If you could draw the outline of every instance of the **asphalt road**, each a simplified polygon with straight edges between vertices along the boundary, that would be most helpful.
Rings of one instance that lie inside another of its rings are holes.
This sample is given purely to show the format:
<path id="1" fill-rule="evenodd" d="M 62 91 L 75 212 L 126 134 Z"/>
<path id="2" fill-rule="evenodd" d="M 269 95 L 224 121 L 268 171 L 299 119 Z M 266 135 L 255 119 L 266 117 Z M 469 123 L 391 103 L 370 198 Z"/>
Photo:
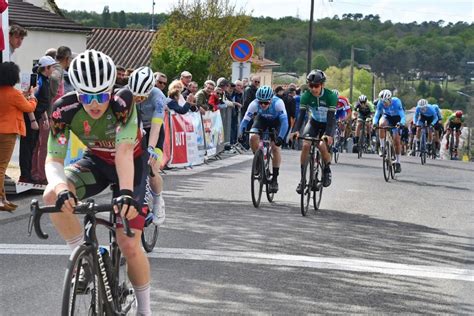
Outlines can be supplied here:
<path id="1" fill-rule="evenodd" d="M 474 165 L 457 161 L 430 161 L 423 167 L 417 158 L 402 157 L 402 173 L 391 183 L 384 182 L 380 157 L 372 155 L 359 160 L 354 155 L 342 154 L 339 164 L 333 166 L 333 184 L 324 190 L 320 212 L 310 211 L 307 217 L 301 217 L 298 195 L 294 192 L 300 176 L 298 152 L 284 151 L 279 190 L 272 205 L 263 198 L 260 209 L 253 208 L 250 196 L 250 155 L 238 155 L 189 170 L 168 171 L 165 177 L 166 222 L 161 229 L 157 248 L 150 256 L 152 271 L 152 308 L 155 315 L 174 314 L 202 315 L 215 314 L 340 314 L 355 313 L 386 314 L 390 313 L 457 314 L 474 314 Z M 13 199 L 22 206 L 13 214 L 0 214 L 0 315 L 59 315 L 62 281 L 69 251 L 57 235 L 46 217 L 42 228 L 51 235 L 47 241 L 27 236 L 28 204 L 35 194 L 25 194 Z M 99 238 L 106 242 L 105 231 Z M 107 201 L 107 192 L 99 200 Z"/>

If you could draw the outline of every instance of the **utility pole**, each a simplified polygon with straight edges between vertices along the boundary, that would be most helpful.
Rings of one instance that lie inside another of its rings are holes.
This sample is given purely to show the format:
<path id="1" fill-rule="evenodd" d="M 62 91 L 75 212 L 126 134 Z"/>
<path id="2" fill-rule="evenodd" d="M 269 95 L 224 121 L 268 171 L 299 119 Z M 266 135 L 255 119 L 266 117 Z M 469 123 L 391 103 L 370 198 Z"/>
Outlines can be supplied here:
<path id="1" fill-rule="evenodd" d="M 154 30 L 155 30 L 154 23 L 154 10 L 155 4 L 156 4 L 154 0 L 152 0 L 152 8 L 151 23 L 151 29 Z"/>
<path id="2" fill-rule="evenodd" d="M 308 42 L 307 61 L 307 73 L 308 75 L 311 70 L 312 54 L 312 44 L 313 26 L 314 6 L 314 0 L 311 0 L 310 20 L 309 21 L 309 35 Z"/>
<path id="3" fill-rule="evenodd" d="M 350 103 L 352 103 L 353 91 L 353 81 L 354 69 L 353 71 L 354 63 L 354 51 L 356 50 L 361 51 L 365 51 L 365 49 L 359 48 L 354 47 L 354 45 L 351 45 L 351 53 L 350 72 L 350 94 L 349 99 Z"/>

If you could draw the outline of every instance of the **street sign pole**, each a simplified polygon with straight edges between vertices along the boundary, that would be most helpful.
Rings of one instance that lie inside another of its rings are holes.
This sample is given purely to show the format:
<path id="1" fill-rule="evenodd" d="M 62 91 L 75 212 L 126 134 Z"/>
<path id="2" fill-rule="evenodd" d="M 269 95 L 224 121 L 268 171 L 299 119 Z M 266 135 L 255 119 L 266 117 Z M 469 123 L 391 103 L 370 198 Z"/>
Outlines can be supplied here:
<path id="1" fill-rule="evenodd" d="M 242 80 L 243 78 L 243 71 L 244 65 L 241 61 L 239 64 L 239 76 L 238 80 Z"/>

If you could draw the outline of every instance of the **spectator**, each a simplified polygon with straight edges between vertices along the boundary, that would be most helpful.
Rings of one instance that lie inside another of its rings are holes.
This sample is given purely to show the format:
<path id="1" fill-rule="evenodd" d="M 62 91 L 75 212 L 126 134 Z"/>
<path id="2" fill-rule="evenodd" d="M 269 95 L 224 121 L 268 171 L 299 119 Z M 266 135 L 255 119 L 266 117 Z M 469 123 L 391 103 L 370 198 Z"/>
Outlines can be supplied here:
<path id="1" fill-rule="evenodd" d="M 247 110 L 249 105 L 256 97 L 255 98 L 256 92 L 257 90 L 260 85 L 260 77 L 255 75 L 251 77 L 251 81 L 250 85 L 247 86 L 244 91 L 244 99 L 243 104 L 242 113 L 245 113 Z M 248 126 L 252 126 L 251 121 Z"/>
<path id="2" fill-rule="evenodd" d="M 23 40 L 27 35 L 27 30 L 17 25 L 11 25 L 9 30 L 9 34 L 10 54 L 10 60 L 13 60 L 13 55 L 15 50 L 19 48 L 22 44 Z"/>
<path id="3" fill-rule="evenodd" d="M 282 98 L 285 104 L 285 108 L 287 113 L 288 123 L 289 128 L 287 133 L 285 136 L 285 142 L 284 146 L 286 147 L 290 144 L 286 141 L 290 130 L 292 130 L 293 126 L 295 122 L 296 104 L 295 98 L 296 94 L 296 90 L 293 86 L 289 86 L 288 90 L 283 93 Z"/>
<path id="4" fill-rule="evenodd" d="M 70 64 L 72 60 L 72 52 L 70 48 L 65 46 L 60 46 L 56 51 L 56 59 L 57 63 L 52 66 L 53 70 L 50 79 L 50 87 L 52 103 L 55 103 L 54 102 L 65 94 L 64 87 L 64 74 L 67 68 L 68 69 Z M 50 115 L 52 110 L 52 104 L 51 105 L 47 113 Z"/>
<path id="5" fill-rule="evenodd" d="M 198 86 L 197 82 L 193 81 L 191 81 L 188 85 L 187 87 L 182 94 L 183 94 L 184 99 L 187 100 L 188 95 L 191 94 L 195 95 L 196 94 L 198 90 Z"/>
<path id="6" fill-rule="evenodd" d="M 128 83 L 126 73 L 126 69 L 122 66 L 118 65 L 120 66 L 116 66 L 117 72 L 116 79 L 115 88 L 120 88 L 124 86 Z"/>
<path id="7" fill-rule="evenodd" d="M 219 87 L 215 87 L 209 98 L 208 103 L 210 106 L 210 110 L 212 111 L 216 111 L 218 110 L 226 107 L 226 105 L 224 101 L 224 93 L 225 93 L 221 86 L 217 86 Z"/>
<path id="8" fill-rule="evenodd" d="M 188 91 L 187 93 L 189 83 L 192 81 L 192 74 L 188 71 L 183 71 L 180 76 L 180 80 L 182 84 L 183 88 L 183 89 L 181 92 L 182 94 L 186 94 L 186 97 L 189 93 Z"/>
<path id="9" fill-rule="evenodd" d="M 274 91 L 276 96 L 280 98 L 281 99 L 283 99 L 284 89 L 282 86 L 277 86 Z"/>
<path id="10" fill-rule="evenodd" d="M 174 80 L 169 86 L 168 98 L 166 105 L 168 109 L 180 114 L 185 114 L 190 111 L 197 111 L 197 108 L 191 104 L 187 101 L 182 105 L 179 103 L 182 97 L 181 92 L 183 90 L 183 86 L 182 82 L 178 80 Z M 194 96 L 188 96 L 189 101 L 194 101 Z"/>
<path id="11" fill-rule="evenodd" d="M 240 111 L 242 107 L 243 91 L 243 81 L 237 80 L 234 84 L 234 89 L 231 96 L 231 100 L 234 104 L 234 107 L 232 111 L 231 124 L 231 129 L 230 144 L 232 145 L 237 143 Z"/>
<path id="12" fill-rule="evenodd" d="M 37 106 L 34 113 L 24 114 L 25 122 L 30 122 L 26 124 L 26 135 L 20 138 L 20 157 L 19 155 L 21 175 L 18 182 L 46 184 L 46 179 L 33 179 L 32 175 L 33 159 L 33 154 L 35 154 L 35 165 L 38 160 L 37 154 L 34 150 L 38 141 L 40 124 L 43 125 L 42 128 L 49 128 L 49 120 L 47 112 L 50 106 L 51 100 L 50 84 L 49 79 L 53 70 L 52 66 L 57 63 L 54 59 L 49 56 L 42 56 L 38 62 L 38 77 L 37 88 L 35 96 L 38 101 Z"/>
<path id="13" fill-rule="evenodd" d="M 46 49 L 45 56 L 49 56 L 53 58 L 54 59 L 56 59 L 57 51 L 57 49 L 53 48 L 49 48 L 47 51 Z"/>
<path id="14" fill-rule="evenodd" d="M 132 68 L 127 68 L 126 71 L 126 82 L 125 84 L 129 83 L 128 82 L 128 77 L 133 73 L 134 69 Z"/>
<path id="15" fill-rule="evenodd" d="M 204 84 L 204 88 L 200 90 L 196 93 L 196 104 L 201 113 L 202 114 L 203 114 L 210 109 L 209 100 L 210 97 L 215 87 L 215 82 L 211 80 L 207 80 Z"/>
<path id="16" fill-rule="evenodd" d="M 16 141 L 17 135 L 26 136 L 26 131 L 25 122 L 23 116 L 23 112 L 34 112 L 37 102 L 33 92 L 33 88 L 30 88 L 28 92 L 24 93 L 26 97 L 14 87 L 20 80 L 19 75 L 20 71 L 18 66 L 12 62 L 5 62 L 0 64 L 0 98 L 2 101 L 2 106 L 0 106 L 0 211 L 11 211 L 15 210 L 17 206 L 7 200 L 4 187 L 5 172 L 12 155 Z"/>
<path id="17" fill-rule="evenodd" d="M 69 78 L 68 72 L 69 66 L 68 67 L 64 69 L 63 75 L 64 89 L 64 94 L 66 94 L 70 92 L 75 90 L 70 81 Z M 77 53 L 72 52 L 71 57 L 71 62 L 77 55 Z"/>
<path id="18" fill-rule="evenodd" d="M 156 87 L 160 89 L 164 94 L 165 92 L 165 91 L 167 83 L 167 76 L 164 74 L 159 72 L 155 72 L 154 75 L 155 75 L 156 83 L 155 82 Z"/>
<path id="19" fill-rule="evenodd" d="M 245 89 L 248 85 L 248 78 L 244 78 L 242 79 L 243 89 Z"/>

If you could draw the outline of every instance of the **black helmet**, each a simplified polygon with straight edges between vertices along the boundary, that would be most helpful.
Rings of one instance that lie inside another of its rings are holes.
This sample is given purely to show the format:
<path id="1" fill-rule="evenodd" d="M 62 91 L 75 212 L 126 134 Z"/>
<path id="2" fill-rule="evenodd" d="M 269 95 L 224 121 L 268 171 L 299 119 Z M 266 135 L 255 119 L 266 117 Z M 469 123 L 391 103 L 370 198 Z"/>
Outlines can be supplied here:
<path id="1" fill-rule="evenodd" d="M 314 69 L 316 70 L 312 70 L 307 76 L 307 79 L 308 83 L 323 83 L 326 81 L 326 77 L 323 71 L 318 69 Z"/>

